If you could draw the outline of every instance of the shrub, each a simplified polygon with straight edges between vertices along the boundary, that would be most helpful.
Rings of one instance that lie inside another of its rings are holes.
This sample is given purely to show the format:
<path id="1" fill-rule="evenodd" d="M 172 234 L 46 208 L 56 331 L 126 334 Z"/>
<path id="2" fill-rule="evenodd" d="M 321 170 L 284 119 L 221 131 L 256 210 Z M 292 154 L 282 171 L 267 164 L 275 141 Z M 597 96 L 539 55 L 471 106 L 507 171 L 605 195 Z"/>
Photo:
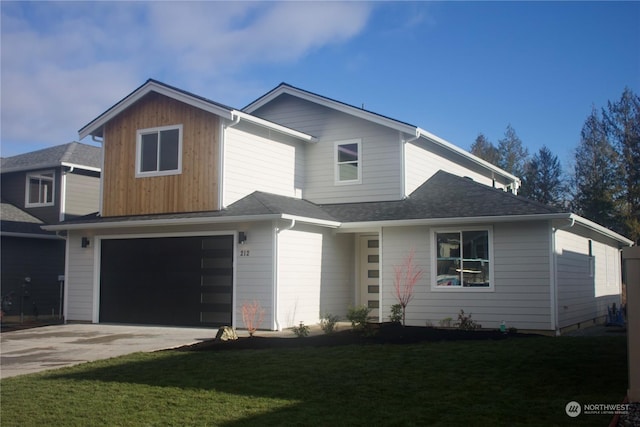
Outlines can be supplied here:
<path id="1" fill-rule="evenodd" d="M 400 304 L 395 304 L 391 306 L 391 314 L 389 317 L 390 321 L 394 323 L 401 323 L 402 321 L 402 305 Z"/>
<path id="2" fill-rule="evenodd" d="M 309 335 L 310 330 L 309 326 L 303 324 L 303 322 L 300 322 L 299 326 L 295 327 L 292 328 L 293 331 L 295 335 L 299 338 L 305 337 Z"/>
<path id="3" fill-rule="evenodd" d="M 353 330 L 365 330 L 367 323 L 367 319 L 371 310 L 371 309 L 364 305 L 357 307 L 349 307 L 347 315 L 347 319 L 351 322 Z"/>
<path id="4" fill-rule="evenodd" d="M 326 313 L 321 319 L 320 326 L 324 333 L 328 334 L 332 333 L 336 331 L 336 325 L 339 320 L 338 316 L 330 314 L 331 313 Z"/>
<path id="5" fill-rule="evenodd" d="M 260 306 L 259 302 L 255 301 L 252 303 L 245 302 L 242 306 L 242 314 L 243 322 L 251 337 L 253 336 L 255 332 L 260 326 L 264 318 L 265 310 Z"/>
<path id="6" fill-rule="evenodd" d="M 423 276 L 423 270 L 418 268 L 414 263 L 415 250 L 414 252 L 413 248 L 400 266 L 394 266 L 394 294 L 401 308 L 401 319 L 403 327 L 406 323 L 406 308 L 413 298 L 414 294 L 414 288 L 416 284 Z"/>
<path id="7" fill-rule="evenodd" d="M 465 315 L 464 311 L 461 309 L 458 315 L 458 320 L 455 325 L 458 329 L 468 331 L 472 331 L 481 328 L 481 325 L 471 319 L 471 314 Z"/>
<path id="8" fill-rule="evenodd" d="M 453 319 L 450 316 L 439 321 L 439 326 L 441 327 L 450 328 L 452 324 Z"/>

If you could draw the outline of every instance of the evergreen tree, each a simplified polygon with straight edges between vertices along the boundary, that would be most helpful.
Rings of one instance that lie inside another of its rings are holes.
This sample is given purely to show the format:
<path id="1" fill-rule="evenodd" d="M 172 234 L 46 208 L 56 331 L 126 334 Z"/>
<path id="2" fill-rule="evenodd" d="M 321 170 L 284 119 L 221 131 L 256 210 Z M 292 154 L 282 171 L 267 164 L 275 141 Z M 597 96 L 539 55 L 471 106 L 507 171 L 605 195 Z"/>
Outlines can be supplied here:
<path id="1" fill-rule="evenodd" d="M 618 165 L 618 156 L 608 139 L 605 123 L 594 108 L 582 127 L 580 145 L 576 148 L 575 167 L 572 183 L 575 191 L 572 204 L 573 210 L 580 215 L 605 226 L 620 231 L 620 222 L 616 207 L 616 202 L 620 189 L 620 177 Z"/>
<path id="2" fill-rule="evenodd" d="M 544 204 L 560 207 L 562 204 L 562 196 L 564 191 L 562 183 L 562 172 L 559 160 L 545 145 L 532 158 L 525 166 L 525 172 L 522 178 L 522 186 L 520 190 L 520 195 Z"/>
<path id="3" fill-rule="evenodd" d="M 510 173 L 518 177 L 522 177 L 524 175 L 525 165 L 527 163 L 529 154 L 527 150 L 511 125 L 509 124 L 507 127 L 503 138 L 498 141 L 498 148 L 500 159 L 498 166 Z"/>
<path id="4" fill-rule="evenodd" d="M 470 152 L 474 155 L 494 165 L 498 165 L 500 161 L 500 154 L 497 148 L 481 133 L 480 133 L 472 145 Z"/>
<path id="5" fill-rule="evenodd" d="M 634 94 L 629 88 L 625 88 L 619 101 L 614 103 L 609 102 L 607 110 L 603 110 L 604 124 L 609 140 L 619 155 L 619 164 L 622 186 L 619 202 L 619 209 L 623 226 L 622 233 L 637 242 L 640 240 L 640 97 Z"/>

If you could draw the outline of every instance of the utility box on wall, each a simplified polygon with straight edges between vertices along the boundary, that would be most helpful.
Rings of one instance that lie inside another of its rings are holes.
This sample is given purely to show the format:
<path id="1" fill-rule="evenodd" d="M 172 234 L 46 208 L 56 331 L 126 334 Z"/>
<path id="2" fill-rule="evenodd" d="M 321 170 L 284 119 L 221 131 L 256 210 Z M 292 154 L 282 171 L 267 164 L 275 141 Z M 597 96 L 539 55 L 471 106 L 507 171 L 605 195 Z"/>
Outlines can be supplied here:
<path id="1" fill-rule="evenodd" d="M 623 257 L 627 294 L 627 325 L 629 385 L 628 394 L 627 392 L 629 403 L 640 402 L 640 363 L 637 362 L 640 360 L 640 247 L 628 247 L 623 249 Z"/>

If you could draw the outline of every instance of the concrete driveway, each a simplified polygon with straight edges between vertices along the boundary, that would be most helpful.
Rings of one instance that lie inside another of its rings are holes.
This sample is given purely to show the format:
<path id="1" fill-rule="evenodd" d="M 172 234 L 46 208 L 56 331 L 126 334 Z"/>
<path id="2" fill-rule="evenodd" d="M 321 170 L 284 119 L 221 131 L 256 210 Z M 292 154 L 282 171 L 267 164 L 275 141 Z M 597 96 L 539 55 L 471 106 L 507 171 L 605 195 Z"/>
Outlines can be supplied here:
<path id="1" fill-rule="evenodd" d="M 69 324 L 65 325 L 55 325 L 9 332 L 0 333 L 0 379 L 62 367 L 70 366 L 90 361 L 115 357 L 137 352 L 149 352 L 191 344 L 216 337 L 217 329 L 117 325 L 99 324 Z"/>

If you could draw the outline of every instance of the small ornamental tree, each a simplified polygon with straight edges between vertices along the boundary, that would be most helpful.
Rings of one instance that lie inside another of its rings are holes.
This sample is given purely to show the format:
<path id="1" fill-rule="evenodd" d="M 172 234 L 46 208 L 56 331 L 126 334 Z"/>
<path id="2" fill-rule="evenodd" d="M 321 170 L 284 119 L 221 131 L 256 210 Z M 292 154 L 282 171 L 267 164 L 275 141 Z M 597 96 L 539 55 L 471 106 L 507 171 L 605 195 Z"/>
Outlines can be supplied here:
<path id="1" fill-rule="evenodd" d="M 416 284 L 423 276 L 423 270 L 418 268 L 414 263 L 415 252 L 413 248 L 400 266 L 394 266 L 394 293 L 397 300 L 402 309 L 402 325 L 405 326 L 406 320 L 406 307 L 413 298 L 414 294 L 414 288 Z"/>
<path id="2" fill-rule="evenodd" d="M 252 303 L 245 302 L 242 306 L 242 316 L 244 324 L 248 331 L 251 338 L 262 322 L 264 317 L 265 311 L 256 300 Z"/>

